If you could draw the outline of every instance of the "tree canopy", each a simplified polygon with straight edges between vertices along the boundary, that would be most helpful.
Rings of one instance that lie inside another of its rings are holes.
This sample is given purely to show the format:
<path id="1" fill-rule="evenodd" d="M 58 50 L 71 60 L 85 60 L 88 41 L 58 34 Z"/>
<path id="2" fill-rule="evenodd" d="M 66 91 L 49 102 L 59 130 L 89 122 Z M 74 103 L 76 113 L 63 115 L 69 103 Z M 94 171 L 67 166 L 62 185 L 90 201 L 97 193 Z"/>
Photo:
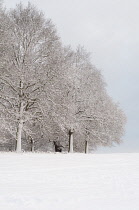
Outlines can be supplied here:
<path id="1" fill-rule="evenodd" d="M 0 129 L 1 137 L 0 141 L 12 141 L 16 142 L 16 151 L 20 152 L 22 149 L 23 142 L 27 145 L 32 138 L 36 145 L 36 149 L 48 148 L 51 146 L 50 142 L 56 139 L 63 142 L 64 147 L 66 147 L 70 129 L 74 129 L 74 147 L 76 151 L 83 151 L 86 140 L 90 145 L 91 150 L 99 146 L 110 146 L 114 143 L 120 143 L 124 132 L 124 127 L 126 120 L 125 114 L 107 93 L 105 83 L 102 74 L 97 68 L 92 65 L 89 53 L 82 47 L 78 46 L 75 52 L 70 46 L 63 46 L 60 38 L 57 34 L 56 28 L 50 19 L 45 19 L 44 14 L 29 3 L 24 7 L 21 2 L 16 7 L 8 12 L 0 9 L 0 61 L 0 113 L 1 125 Z"/>

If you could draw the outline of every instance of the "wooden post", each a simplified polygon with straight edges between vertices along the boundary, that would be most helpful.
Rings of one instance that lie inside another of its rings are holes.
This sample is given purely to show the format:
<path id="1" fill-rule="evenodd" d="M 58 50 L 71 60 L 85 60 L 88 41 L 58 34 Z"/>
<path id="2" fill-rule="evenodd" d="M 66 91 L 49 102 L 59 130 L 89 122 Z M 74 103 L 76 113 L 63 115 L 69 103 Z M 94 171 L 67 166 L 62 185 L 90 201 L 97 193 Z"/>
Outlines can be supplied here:
<path id="1" fill-rule="evenodd" d="M 69 132 L 69 153 L 73 153 L 73 137 L 74 129 L 70 129 Z"/>

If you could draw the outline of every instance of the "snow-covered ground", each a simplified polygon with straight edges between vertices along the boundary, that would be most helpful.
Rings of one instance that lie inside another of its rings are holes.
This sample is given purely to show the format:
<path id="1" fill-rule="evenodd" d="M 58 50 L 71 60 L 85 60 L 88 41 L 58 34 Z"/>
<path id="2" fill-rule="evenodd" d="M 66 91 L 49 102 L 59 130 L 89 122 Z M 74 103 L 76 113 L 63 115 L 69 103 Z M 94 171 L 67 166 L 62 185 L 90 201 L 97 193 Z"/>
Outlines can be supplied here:
<path id="1" fill-rule="evenodd" d="M 0 209 L 3 210 L 139 210 L 139 153 L 133 154 L 91 154 L 87 155 L 83 154 L 37 154 L 25 153 L 21 154 L 11 153 L 0 153 Z"/>

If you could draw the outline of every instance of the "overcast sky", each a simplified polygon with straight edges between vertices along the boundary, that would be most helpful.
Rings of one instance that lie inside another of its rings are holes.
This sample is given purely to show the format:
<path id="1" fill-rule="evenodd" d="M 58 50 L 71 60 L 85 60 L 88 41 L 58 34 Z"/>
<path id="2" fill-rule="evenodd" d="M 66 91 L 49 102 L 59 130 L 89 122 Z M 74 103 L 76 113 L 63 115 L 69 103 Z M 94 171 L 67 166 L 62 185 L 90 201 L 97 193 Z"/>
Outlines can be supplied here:
<path id="1" fill-rule="evenodd" d="M 139 152 L 139 1 L 137 0 L 64 0 L 31 0 L 29 1 L 45 13 L 46 18 L 51 18 L 56 27 L 61 38 L 64 44 L 69 44 L 74 48 L 79 44 L 84 46 L 89 51 L 92 53 L 92 62 L 97 68 L 101 69 L 105 79 L 108 85 L 107 90 L 114 100 L 119 102 L 121 107 L 126 113 L 128 122 L 127 123 L 125 136 L 123 137 L 124 141 L 122 145 L 107 149 L 99 149 L 99 152 Z M 7 8 L 13 8 L 21 0 L 4 0 L 4 5 Z M 22 1 L 25 5 L 28 1 L 24 0 Z"/>

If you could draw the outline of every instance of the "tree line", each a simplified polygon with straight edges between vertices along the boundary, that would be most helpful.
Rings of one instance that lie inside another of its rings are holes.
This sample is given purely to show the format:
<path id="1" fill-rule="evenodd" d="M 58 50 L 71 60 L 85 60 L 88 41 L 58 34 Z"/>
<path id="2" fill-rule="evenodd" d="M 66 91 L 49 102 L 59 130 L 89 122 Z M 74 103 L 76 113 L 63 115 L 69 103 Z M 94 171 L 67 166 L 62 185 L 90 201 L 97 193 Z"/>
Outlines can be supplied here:
<path id="1" fill-rule="evenodd" d="M 46 19 L 43 13 L 29 3 L 26 7 L 21 3 L 14 8 L 8 11 L 0 7 L 0 141 L 3 145 L 8 142 L 13 142 L 16 151 L 21 152 L 22 148 L 34 150 L 46 151 L 51 150 L 53 146 L 53 142 L 59 142 L 65 149 L 70 145 L 71 152 L 74 146 L 74 151 L 83 152 L 86 145 L 86 153 L 89 145 L 90 150 L 95 149 L 99 146 L 111 146 L 116 143 L 121 143 L 121 137 L 123 136 L 126 119 L 125 115 L 117 103 L 115 103 L 106 91 L 106 84 L 101 73 L 91 62 L 90 55 L 83 47 L 79 46 L 74 50 L 69 46 L 63 46 L 60 38 L 57 34 L 55 26 L 50 19 Z"/>

